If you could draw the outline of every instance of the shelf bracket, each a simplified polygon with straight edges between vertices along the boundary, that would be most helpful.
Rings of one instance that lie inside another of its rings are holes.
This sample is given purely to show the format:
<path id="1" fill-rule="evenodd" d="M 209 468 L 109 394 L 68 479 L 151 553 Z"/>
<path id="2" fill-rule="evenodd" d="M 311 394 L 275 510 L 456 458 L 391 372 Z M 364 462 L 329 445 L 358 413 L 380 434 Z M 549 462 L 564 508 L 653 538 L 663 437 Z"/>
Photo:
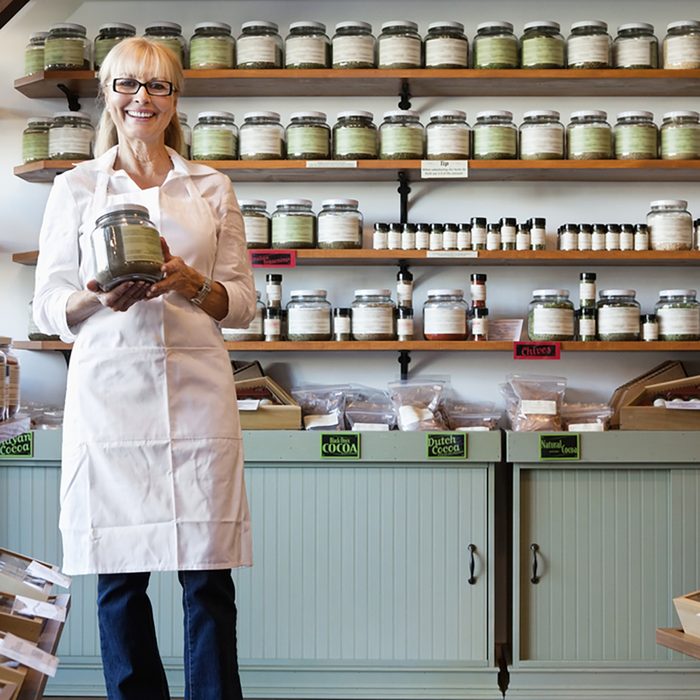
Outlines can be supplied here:
<path id="1" fill-rule="evenodd" d="M 399 109 L 406 110 L 411 109 L 411 103 L 410 99 L 412 96 L 409 89 L 409 83 L 407 79 L 403 79 L 401 85 L 400 100 L 399 105 Z"/>
<path id="2" fill-rule="evenodd" d="M 399 350 L 399 356 L 398 361 L 400 365 L 400 376 L 401 380 L 406 380 L 408 377 L 408 366 L 411 362 L 410 351 L 404 350 Z"/>
<path id="3" fill-rule="evenodd" d="M 408 219 L 408 197 L 411 191 L 407 174 L 403 171 L 399 171 L 398 176 L 399 186 L 397 190 L 400 196 L 400 223 L 407 223 Z"/>
<path id="4" fill-rule="evenodd" d="M 56 85 L 60 91 L 64 93 L 68 103 L 68 107 L 70 111 L 78 111 L 81 109 L 81 105 L 78 99 L 78 95 L 69 88 L 64 83 L 60 83 Z"/>

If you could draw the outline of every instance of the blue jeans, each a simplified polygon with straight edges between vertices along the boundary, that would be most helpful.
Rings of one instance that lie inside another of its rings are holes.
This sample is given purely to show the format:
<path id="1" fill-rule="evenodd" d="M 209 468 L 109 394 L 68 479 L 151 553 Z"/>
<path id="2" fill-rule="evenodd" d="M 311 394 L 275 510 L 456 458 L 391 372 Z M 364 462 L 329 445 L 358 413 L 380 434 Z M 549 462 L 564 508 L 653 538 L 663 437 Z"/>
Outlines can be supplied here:
<path id="1" fill-rule="evenodd" d="M 158 648 L 151 604 L 146 591 L 150 572 L 125 574 L 99 574 L 98 579 L 98 616 L 103 666 L 109 700 L 170 700 L 169 690 Z M 235 592 L 230 570 L 180 571 L 178 577 L 183 589 L 184 637 L 184 666 L 186 685 L 186 700 L 242 700 L 242 694 L 237 664 Z"/>

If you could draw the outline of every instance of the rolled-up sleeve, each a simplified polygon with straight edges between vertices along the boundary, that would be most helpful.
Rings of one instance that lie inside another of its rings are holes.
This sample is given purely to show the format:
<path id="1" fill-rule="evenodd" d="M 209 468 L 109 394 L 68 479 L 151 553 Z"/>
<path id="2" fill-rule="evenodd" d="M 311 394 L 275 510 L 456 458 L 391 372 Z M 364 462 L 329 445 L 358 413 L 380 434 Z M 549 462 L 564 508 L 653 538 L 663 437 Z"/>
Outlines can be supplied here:
<path id="1" fill-rule="evenodd" d="M 79 274 L 79 251 L 78 240 L 79 214 L 75 200 L 65 179 L 61 176 L 57 177 L 49 195 L 40 232 L 38 261 L 36 271 L 33 305 L 33 317 L 36 324 L 43 333 L 57 335 L 65 342 L 74 342 L 79 326 L 70 327 L 67 322 L 66 309 L 67 301 L 72 294 L 82 289 Z"/>

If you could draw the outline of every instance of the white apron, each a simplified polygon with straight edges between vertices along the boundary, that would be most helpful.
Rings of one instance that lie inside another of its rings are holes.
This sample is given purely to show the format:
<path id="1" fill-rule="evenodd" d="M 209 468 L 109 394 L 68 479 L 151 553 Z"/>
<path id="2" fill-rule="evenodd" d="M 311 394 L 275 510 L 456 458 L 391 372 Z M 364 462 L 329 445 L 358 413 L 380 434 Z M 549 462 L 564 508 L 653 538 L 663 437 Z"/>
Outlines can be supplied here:
<path id="1" fill-rule="evenodd" d="M 244 483 L 240 429 L 230 362 L 215 320 L 179 295 L 173 292 L 155 299 L 139 302 L 123 313 L 102 308 L 81 325 L 72 353 L 68 375 L 63 439 L 60 524 L 64 548 L 64 570 L 70 574 L 226 568 L 252 564 L 250 522 Z M 216 223 L 209 207 L 188 175 L 171 171 L 163 187 L 140 190 L 123 172 L 115 175 L 121 194 L 110 193 L 110 174 L 100 171 L 91 207 L 86 208 L 79 235 L 81 259 L 80 274 L 83 284 L 95 275 L 89 238 L 96 218 L 108 204 L 131 202 L 147 206 L 151 219 L 173 252 L 205 275 L 211 275 L 216 252 Z"/>

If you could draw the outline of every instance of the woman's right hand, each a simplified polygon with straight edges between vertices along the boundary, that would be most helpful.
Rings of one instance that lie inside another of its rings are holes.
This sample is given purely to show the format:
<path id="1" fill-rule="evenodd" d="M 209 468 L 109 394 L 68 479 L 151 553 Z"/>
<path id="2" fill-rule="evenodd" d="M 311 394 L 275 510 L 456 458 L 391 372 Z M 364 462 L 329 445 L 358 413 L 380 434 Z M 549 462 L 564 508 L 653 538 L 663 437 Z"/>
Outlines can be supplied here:
<path id="1" fill-rule="evenodd" d="M 126 311 L 137 302 L 146 298 L 146 294 L 151 285 L 144 281 L 129 281 L 123 282 L 106 292 L 101 290 L 97 281 L 93 279 L 87 283 L 87 289 L 94 294 L 98 301 L 105 307 L 109 308 L 114 311 Z"/>

